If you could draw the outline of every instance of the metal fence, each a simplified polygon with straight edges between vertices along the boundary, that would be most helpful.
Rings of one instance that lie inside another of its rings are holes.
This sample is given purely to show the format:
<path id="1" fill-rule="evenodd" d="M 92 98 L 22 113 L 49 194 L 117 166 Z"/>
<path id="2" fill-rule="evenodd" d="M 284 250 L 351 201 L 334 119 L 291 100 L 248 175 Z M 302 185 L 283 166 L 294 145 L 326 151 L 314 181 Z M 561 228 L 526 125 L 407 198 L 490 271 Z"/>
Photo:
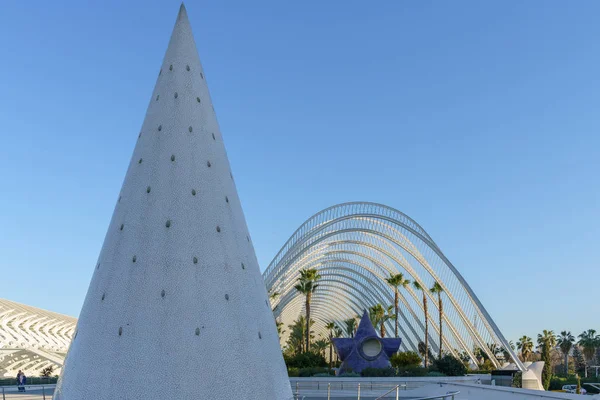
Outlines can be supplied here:
<path id="1" fill-rule="evenodd" d="M 336 380 L 334 381 L 299 381 L 291 382 L 291 384 L 295 400 L 302 400 L 306 398 L 326 398 L 329 400 L 333 397 L 356 398 L 357 400 L 364 399 L 374 399 L 378 400 L 389 399 L 400 399 L 403 391 L 414 389 L 433 384 L 438 384 L 438 382 L 426 381 L 410 381 L 400 382 L 396 381 L 392 382 L 388 381 L 344 381 Z M 454 396 L 460 391 L 449 391 L 446 394 L 420 398 L 410 397 L 415 400 L 432 400 L 436 399 L 443 400 L 454 400 Z M 440 386 L 446 382 L 439 382 Z"/>
<path id="2" fill-rule="evenodd" d="M 43 384 L 39 385 L 25 385 L 24 388 L 26 392 L 35 392 L 35 394 L 42 396 L 42 400 L 51 400 L 53 396 L 52 397 L 53 390 L 56 386 L 56 384 Z M 10 386 L 0 386 L 1 392 L 1 400 L 7 400 L 7 396 L 9 396 L 13 393 L 23 393 L 18 391 L 18 388 L 15 384 Z"/>

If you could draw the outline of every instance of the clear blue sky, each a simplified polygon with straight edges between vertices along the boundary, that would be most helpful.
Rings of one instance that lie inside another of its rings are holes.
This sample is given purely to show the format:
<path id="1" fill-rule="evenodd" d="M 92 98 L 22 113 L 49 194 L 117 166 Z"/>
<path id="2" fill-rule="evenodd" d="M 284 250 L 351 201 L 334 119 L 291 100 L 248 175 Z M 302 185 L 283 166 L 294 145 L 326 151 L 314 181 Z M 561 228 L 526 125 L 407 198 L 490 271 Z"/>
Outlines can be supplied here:
<path id="1" fill-rule="evenodd" d="M 336 203 L 357 200 L 380 202 L 404 211 L 423 226 L 462 273 L 510 340 L 524 333 L 534 337 L 541 329 L 568 330 L 600 329 L 598 314 L 600 188 L 597 181 L 600 168 L 600 2 L 594 1 L 327 1 L 239 1 L 189 1 L 187 7 L 257 253 L 263 270 L 291 233 L 311 214 Z M 179 7 L 178 1 L 7 1 L 0 12 L 0 117 L 2 141 L 0 145 L 0 272 L 0 297 L 78 316 Z"/>

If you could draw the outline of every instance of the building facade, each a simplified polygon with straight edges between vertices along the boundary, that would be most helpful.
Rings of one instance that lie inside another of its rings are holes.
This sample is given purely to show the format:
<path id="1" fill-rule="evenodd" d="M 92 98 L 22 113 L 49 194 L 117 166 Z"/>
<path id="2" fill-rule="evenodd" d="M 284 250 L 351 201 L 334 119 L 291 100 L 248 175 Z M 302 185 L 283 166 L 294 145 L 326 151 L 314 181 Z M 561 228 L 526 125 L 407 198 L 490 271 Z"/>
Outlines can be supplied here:
<path id="1" fill-rule="evenodd" d="M 0 298 L 0 377 L 15 377 L 19 369 L 23 371 L 29 376 L 38 376 L 45 367 L 52 366 L 54 370 L 53 374 L 59 374 L 76 327 L 76 318 L 6 300 Z"/>

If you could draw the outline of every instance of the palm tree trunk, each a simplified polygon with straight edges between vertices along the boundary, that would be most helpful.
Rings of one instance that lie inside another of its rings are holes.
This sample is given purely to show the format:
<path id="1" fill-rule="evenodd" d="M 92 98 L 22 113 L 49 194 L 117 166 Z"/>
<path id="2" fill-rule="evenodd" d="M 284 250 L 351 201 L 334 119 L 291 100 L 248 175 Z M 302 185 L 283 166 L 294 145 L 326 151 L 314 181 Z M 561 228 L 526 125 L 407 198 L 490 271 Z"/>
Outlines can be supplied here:
<path id="1" fill-rule="evenodd" d="M 306 301 L 306 314 L 307 319 L 306 324 L 307 328 L 306 330 L 307 334 L 306 339 L 306 347 L 305 351 L 308 352 L 310 351 L 310 318 L 311 308 L 310 310 L 311 302 L 311 294 L 310 292 L 307 296 Z"/>
<path id="2" fill-rule="evenodd" d="M 424 339 L 425 345 L 425 368 L 429 367 L 428 366 L 428 352 L 429 354 L 428 345 L 428 316 L 427 299 L 425 294 L 423 291 L 423 300 L 425 320 L 425 341 Z"/>
<path id="3" fill-rule="evenodd" d="M 332 351 L 332 334 L 330 331 L 330 335 L 329 352 L 329 368 L 331 371 L 332 367 L 333 356 Z"/>
<path id="4" fill-rule="evenodd" d="M 381 338 L 384 338 L 385 336 L 385 332 L 384 321 L 382 320 L 380 328 L 380 332 Z"/>
<path id="5" fill-rule="evenodd" d="M 565 353 L 565 376 L 569 377 L 568 376 L 568 353 L 569 352 Z"/>
<path id="6" fill-rule="evenodd" d="M 399 306 L 399 295 L 398 288 L 395 288 L 395 337 L 398 338 L 398 324 Z"/>
<path id="7" fill-rule="evenodd" d="M 442 337 L 443 339 L 442 330 L 442 321 L 443 311 L 442 304 L 441 293 L 438 293 L 439 311 L 439 359 L 443 358 L 442 357 Z"/>

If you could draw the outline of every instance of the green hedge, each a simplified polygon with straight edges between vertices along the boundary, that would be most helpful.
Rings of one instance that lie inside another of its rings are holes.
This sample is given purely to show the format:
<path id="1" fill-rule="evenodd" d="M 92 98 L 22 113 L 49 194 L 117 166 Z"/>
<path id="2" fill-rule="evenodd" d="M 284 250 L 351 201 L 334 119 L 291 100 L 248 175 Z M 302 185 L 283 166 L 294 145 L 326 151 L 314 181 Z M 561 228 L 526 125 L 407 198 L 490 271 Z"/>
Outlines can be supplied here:
<path id="1" fill-rule="evenodd" d="M 448 354 L 439 359 L 434 360 L 434 366 L 433 370 L 436 370 L 448 376 L 463 376 L 467 374 L 467 369 L 464 364 L 460 360 L 456 358 Z"/>
<path id="2" fill-rule="evenodd" d="M 45 378 L 46 377 L 31 377 L 27 376 L 27 385 L 48 384 L 55 384 L 59 378 L 57 376 Z M 16 378 L 2 378 L 0 381 L 0 386 L 10 386 L 15 385 L 16 387 L 17 382 Z"/>
<path id="3" fill-rule="evenodd" d="M 288 368 L 299 368 L 297 369 L 316 367 L 324 367 L 328 366 L 328 365 L 325 359 L 322 355 L 309 352 L 305 352 L 292 356 L 288 356 L 284 355 L 284 360 Z"/>
<path id="4" fill-rule="evenodd" d="M 550 382 L 549 390 L 561 390 L 564 384 L 565 385 L 571 384 L 575 385 L 577 384 L 577 380 L 575 376 L 572 375 L 567 378 L 563 377 L 553 377 Z M 591 377 L 586 378 L 581 378 L 581 384 L 584 389 L 589 393 L 593 393 L 595 394 L 600 392 L 589 385 L 584 385 L 584 383 L 597 383 L 599 378 Z"/>
<path id="5" fill-rule="evenodd" d="M 313 367 L 309 368 L 303 368 L 299 370 L 299 372 L 298 376 L 301 377 L 310 377 L 319 375 L 320 376 L 325 375 L 329 376 L 331 375 L 335 375 L 334 371 L 327 368 L 319 367 Z"/>
<path id="6" fill-rule="evenodd" d="M 366 368 L 362 370 L 361 375 L 361 376 L 366 377 L 392 377 L 396 376 L 396 371 L 394 368 L 390 367 L 388 368 Z"/>
<path id="7" fill-rule="evenodd" d="M 422 361 L 419 355 L 414 352 L 408 351 L 406 352 L 400 352 L 393 354 L 390 358 L 390 362 L 393 367 L 402 369 L 403 368 L 417 367 L 421 365 Z"/>
<path id="8" fill-rule="evenodd" d="M 437 374 L 437 371 L 435 371 L 429 372 L 429 369 L 417 366 L 412 366 L 414 367 L 409 367 L 399 368 L 398 367 L 396 376 L 405 377 L 421 377 L 426 376 L 430 373 L 436 372 Z"/>
<path id="9" fill-rule="evenodd" d="M 351 371 L 344 371 L 338 377 L 423 377 L 427 376 L 434 377 L 438 377 L 447 376 L 447 375 L 433 368 L 428 369 L 421 367 L 413 367 L 398 369 L 390 368 L 365 368 L 360 375 Z M 288 373 L 289 377 L 318 377 L 335 376 L 335 372 L 324 367 L 294 368 L 288 368 Z"/>

